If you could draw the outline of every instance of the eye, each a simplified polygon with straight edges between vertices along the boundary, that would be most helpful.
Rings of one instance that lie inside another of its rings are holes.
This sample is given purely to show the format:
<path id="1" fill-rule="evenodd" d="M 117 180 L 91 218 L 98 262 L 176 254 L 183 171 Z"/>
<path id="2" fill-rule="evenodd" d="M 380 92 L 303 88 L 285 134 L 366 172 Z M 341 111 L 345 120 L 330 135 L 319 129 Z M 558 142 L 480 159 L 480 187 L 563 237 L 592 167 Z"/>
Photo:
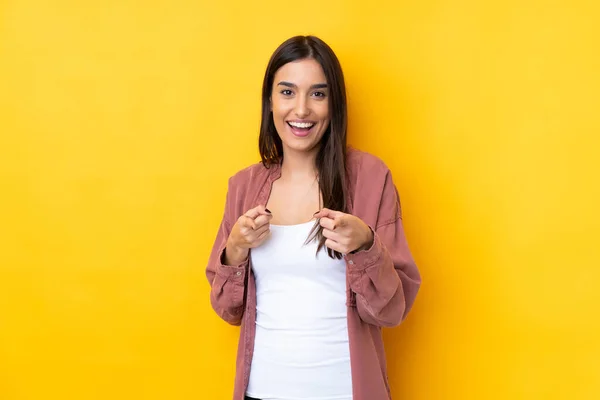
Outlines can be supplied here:
<path id="1" fill-rule="evenodd" d="M 280 92 L 280 93 L 284 95 L 284 96 L 288 96 L 292 95 L 292 91 L 289 89 L 285 89 Z"/>
<path id="2" fill-rule="evenodd" d="M 313 93 L 313 96 L 318 97 L 326 97 L 326 94 L 323 92 L 321 91 L 317 91 Z"/>

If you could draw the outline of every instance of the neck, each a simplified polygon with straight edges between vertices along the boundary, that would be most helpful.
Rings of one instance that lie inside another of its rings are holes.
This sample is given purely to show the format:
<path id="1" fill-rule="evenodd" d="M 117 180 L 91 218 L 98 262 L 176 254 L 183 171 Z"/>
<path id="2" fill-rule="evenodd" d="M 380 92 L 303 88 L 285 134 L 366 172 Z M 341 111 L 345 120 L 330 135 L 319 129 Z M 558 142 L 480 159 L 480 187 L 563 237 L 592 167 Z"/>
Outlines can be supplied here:
<path id="1" fill-rule="evenodd" d="M 282 177 L 287 180 L 288 179 L 296 180 L 301 179 L 314 179 L 318 173 L 316 166 L 316 156 L 318 151 L 318 147 L 308 152 L 285 151 L 282 166 Z"/>

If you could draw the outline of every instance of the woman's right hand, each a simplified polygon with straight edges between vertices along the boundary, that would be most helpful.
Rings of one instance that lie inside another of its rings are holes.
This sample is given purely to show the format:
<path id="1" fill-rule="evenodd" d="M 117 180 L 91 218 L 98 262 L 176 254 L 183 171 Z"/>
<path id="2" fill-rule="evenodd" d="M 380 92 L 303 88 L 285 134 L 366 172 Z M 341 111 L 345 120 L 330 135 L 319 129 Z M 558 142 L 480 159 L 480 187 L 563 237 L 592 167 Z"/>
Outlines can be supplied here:
<path id="1" fill-rule="evenodd" d="M 238 265 L 245 261 L 249 253 L 249 249 L 260 246 L 268 237 L 270 233 L 270 222 L 272 218 L 272 214 L 262 205 L 249 210 L 236 221 L 230 233 L 227 243 L 225 255 L 225 263 L 228 265 Z"/>

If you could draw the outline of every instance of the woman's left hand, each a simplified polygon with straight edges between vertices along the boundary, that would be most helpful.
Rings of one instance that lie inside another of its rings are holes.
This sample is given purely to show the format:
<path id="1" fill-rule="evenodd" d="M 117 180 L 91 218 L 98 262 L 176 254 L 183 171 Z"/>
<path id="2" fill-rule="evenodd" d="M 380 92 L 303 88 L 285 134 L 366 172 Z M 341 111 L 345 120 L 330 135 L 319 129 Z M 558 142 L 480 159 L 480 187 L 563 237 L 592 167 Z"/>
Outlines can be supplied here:
<path id="1" fill-rule="evenodd" d="M 323 228 L 323 235 L 326 239 L 325 246 L 340 253 L 345 254 L 357 251 L 369 249 L 372 245 L 374 239 L 372 229 L 359 218 L 353 215 L 331 210 L 324 208 L 313 216 L 320 219 L 320 224 Z"/>

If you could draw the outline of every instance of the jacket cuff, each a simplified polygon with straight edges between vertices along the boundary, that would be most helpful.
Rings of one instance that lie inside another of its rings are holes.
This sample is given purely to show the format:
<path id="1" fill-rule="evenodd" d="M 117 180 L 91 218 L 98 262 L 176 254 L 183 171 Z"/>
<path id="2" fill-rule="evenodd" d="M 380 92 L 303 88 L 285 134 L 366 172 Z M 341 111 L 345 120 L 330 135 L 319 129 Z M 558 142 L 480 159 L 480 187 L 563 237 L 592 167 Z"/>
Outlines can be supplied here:
<path id="1" fill-rule="evenodd" d="M 370 248 L 365 250 L 362 250 L 358 252 L 345 255 L 345 259 L 347 263 L 348 267 L 351 271 L 360 271 L 365 269 L 375 264 L 381 257 L 383 253 L 383 245 L 380 239 L 378 234 L 371 228 L 373 232 L 373 242 Z"/>
<path id="2" fill-rule="evenodd" d="M 248 269 L 249 263 L 249 259 L 248 257 L 243 261 L 239 264 L 235 265 L 227 265 L 224 263 L 225 259 L 225 255 L 226 247 L 221 250 L 220 262 L 217 266 L 216 273 L 227 279 L 231 279 L 235 281 L 240 280 L 238 281 L 244 282 L 246 274 Z"/>

